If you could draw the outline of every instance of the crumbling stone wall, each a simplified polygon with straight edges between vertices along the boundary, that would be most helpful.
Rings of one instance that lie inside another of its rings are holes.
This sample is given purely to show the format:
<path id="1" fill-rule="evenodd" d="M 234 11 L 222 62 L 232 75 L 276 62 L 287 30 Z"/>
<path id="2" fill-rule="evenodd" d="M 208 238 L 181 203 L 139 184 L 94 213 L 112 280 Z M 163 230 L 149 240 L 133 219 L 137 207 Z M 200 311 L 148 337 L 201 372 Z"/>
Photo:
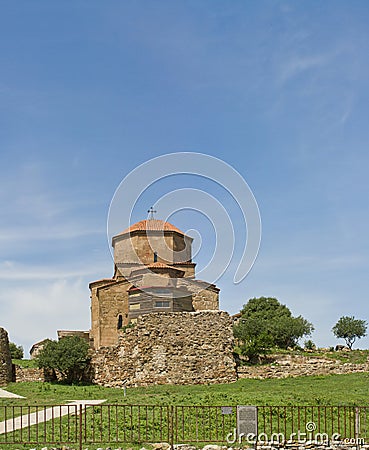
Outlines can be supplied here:
<path id="1" fill-rule="evenodd" d="M 308 357 L 293 355 L 286 355 L 277 359 L 271 364 L 259 366 L 241 366 L 237 368 L 239 378 L 252 378 L 257 379 L 280 378 L 317 375 L 344 374 L 362 372 L 369 372 L 369 360 L 365 363 L 361 364 L 347 363 L 322 357 Z"/>
<path id="2" fill-rule="evenodd" d="M 191 384 L 224 383 L 236 381 L 236 375 L 235 362 L 233 356 L 233 343 L 232 323 L 228 313 L 220 311 L 202 311 L 200 312 L 156 313 L 141 316 L 135 326 L 121 333 L 119 344 L 113 347 L 98 349 L 92 358 L 92 366 L 94 370 L 94 383 L 106 386 L 145 386 L 155 384 Z"/>
<path id="3" fill-rule="evenodd" d="M 195 292 L 193 295 L 193 306 L 196 311 L 205 310 L 219 310 L 219 289 L 213 286 L 208 286 L 207 288 L 200 291 Z"/>
<path id="4" fill-rule="evenodd" d="M 34 368 L 23 368 L 17 365 L 15 365 L 15 377 L 16 377 L 15 381 L 18 382 L 41 382 L 50 381 L 45 374 L 45 373 L 44 369 Z"/>
<path id="5" fill-rule="evenodd" d="M 7 384 L 12 381 L 12 364 L 10 351 L 9 347 L 9 343 L 8 334 L 6 330 L 0 327 L 0 386 L 3 386 Z"/>

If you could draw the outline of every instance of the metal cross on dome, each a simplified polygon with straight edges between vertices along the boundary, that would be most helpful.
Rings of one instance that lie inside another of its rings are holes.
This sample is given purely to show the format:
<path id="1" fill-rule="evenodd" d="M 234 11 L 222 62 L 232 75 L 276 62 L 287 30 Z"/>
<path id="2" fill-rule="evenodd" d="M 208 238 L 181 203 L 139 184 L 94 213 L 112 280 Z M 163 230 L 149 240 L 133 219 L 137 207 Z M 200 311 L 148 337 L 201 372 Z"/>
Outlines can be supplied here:
<path id="1" fill-rule="evenodd" d="M 158 212 L 151 206 L 149 210 L 147 211 L 149 215 L 150 213 L 149 220 L 153 220 L 154 218 L 154 214 Z"/>

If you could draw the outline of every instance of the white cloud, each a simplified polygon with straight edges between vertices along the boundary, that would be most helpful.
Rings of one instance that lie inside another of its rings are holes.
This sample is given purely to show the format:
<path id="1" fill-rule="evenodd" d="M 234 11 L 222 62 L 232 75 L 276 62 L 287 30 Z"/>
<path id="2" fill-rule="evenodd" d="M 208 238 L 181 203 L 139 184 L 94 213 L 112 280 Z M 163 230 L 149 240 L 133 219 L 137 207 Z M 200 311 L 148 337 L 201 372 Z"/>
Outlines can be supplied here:
<path id="1" fill-rule="evenodd" d="M 0 229 L 0 241 L 19 241 L 30 240 L 34 241 L 47 240 L 64 240 L 73 239 L 96 234 L 103 234 L 105 230 L 84 227 L 80 224 L 71 224 L 67 223 L 62 226 L 58 225 L 54 227 L 40 227 L 16 227 Z"/>
<path id="2" fill-rule="evenodd" d="M 323 66 L 327 65 L 330 61 L 332 57 L 331 55 L 321 55 L 303 56 L 297 55 L 289 59 L 289 60 L 282 62 L 279 72 L 279 82 L 282 84 L 286 82 L 292 78 L 308 70 L 312 69 L 316 69 Z"/>
<path id="3" fill-rule="evenodd" d="M 89 329 L 90 318 L 89 314 L 89 293 L 86 282 L 81 277 L 69 280 L 63 279 L 34 284 L 25 282 L 15 287 L 10 286 L 0 291 L 1 326 L 7 329 L 11 340 L 24 347 L 26 355 L 33 343 L 46 338 L 56 339 L 56 329 Z"/>
<path id="4" fill-rule="evenodd" d="M 101 265 L 96 264 L 96 266 L 90 265 L 86 265 L 74 266 L 71 264 L 60 266 L 55 265 L 51 266 L 38 266 L 32 263 L 32 266 L 21 264 L 11 260 L 6 260 L 0 263 L 0 280 L 17 280 L 21 281 L 65 279 L 86 276 L 93 278 L 97 274 L 101 273 Z"/>
<path id="5" fill-rule="evenodd" d="M 349 254 L 338 255 L 332 256 L 315 254 L 317 255 L 300 255 L 302 256 L 286 255 L 273 257 L 263 257 L 262 261 L 260 261 L 260 269 L 265 269 L 269 271 L 274 268 L 282 269 L 285 268 L 289 268 L 289 270 L 296 270 L 309 268 L 315 271 L 320 270 L 335 270 L 349 268 L 359 267 L 367 264 L 367 259 L 359 255 Z"/>

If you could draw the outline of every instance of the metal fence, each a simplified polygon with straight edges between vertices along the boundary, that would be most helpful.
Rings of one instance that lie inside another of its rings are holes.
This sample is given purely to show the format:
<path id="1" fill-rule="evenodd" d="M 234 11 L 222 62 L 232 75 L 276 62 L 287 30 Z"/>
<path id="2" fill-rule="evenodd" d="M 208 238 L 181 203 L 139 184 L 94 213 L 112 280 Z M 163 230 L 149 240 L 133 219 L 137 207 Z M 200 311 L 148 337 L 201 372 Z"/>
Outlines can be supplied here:
<path id="1" fill-rule="evenodd" d="M 322 406 L 258 406 L 258 430 L 259 438 L 269 437 L 274 435 L 279 436 L 283 436 L 286 441 L 307 440 L 322 440 L 357 443 L 365 443 L 369 442 L 369 406 L 360 407 L 352 406 Z"/>
<path id="2" fill-rule="evenodd" d="M 60 445 L 73 445 L 78 448 L 91 444 L 138 444 L 158 442 L 167 442 L 172 445 L 182 443 L 203 444 L 207 443 L 222 444 L 232 443 L 233 438 L 240 438 L 237 434 L 237 406 L 176 406 L 92 404 L 87 405 L 29 406 L 0 406 L 0 448 L 5 444 Z M 309 440 L 325 440 L 360 444 L 369 443 L 369 406 L 362 407 L 348 406 L 258 406 L 257 411 L 257 433 L 254 439 L 254 444 L 275 441 L 282 443 Z"/>

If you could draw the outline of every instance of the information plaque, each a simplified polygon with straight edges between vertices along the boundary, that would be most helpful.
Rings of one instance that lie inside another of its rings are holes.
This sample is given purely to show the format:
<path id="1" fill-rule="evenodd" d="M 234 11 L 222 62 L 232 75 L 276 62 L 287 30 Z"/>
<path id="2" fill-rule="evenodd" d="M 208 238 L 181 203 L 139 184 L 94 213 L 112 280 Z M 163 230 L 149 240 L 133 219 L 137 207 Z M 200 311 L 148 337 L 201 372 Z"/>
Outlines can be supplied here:
<path id="1" fill-rule="evenodd" d="M 237 434 L 239 438 L 241 435 L 246 436 L 252 433 L 256 438 L 258 431 L 257 406 L 237 406 Z"/>

